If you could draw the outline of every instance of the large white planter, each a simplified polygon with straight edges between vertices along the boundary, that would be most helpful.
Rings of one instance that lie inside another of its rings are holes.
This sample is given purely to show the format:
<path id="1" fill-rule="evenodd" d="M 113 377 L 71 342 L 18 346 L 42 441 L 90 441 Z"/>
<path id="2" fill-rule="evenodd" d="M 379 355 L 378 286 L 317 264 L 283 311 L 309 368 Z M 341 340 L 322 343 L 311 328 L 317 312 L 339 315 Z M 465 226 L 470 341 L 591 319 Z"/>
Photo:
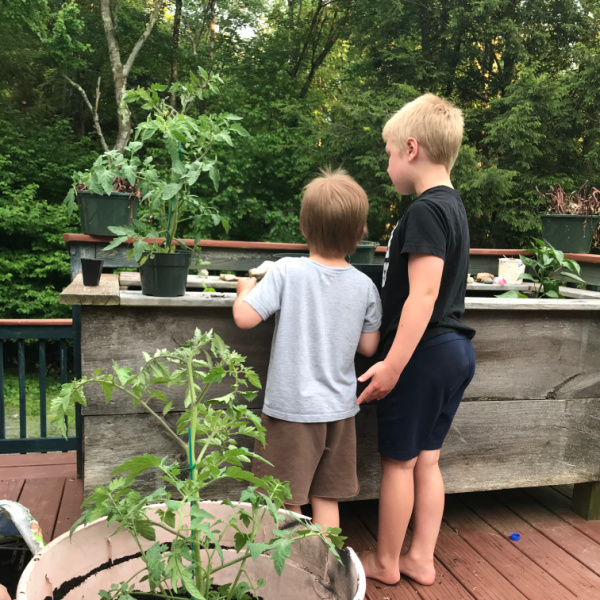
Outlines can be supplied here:
<path id="1" fill-rule="evenodd" d="M 102 519 L 78 528 L 71 538 L 67 532 L 49 544 L 33 558 L 23 573 L 18 586 L 16 600 L 97 600 L 99 589 L 110 589 L 111 584 L 126 580 L 143 567 L 138 547 L 130 534 L 124 531 L 114 534 L 117 525 L 106 526 L 106 519 Z M 341 553 L 343 565 L 338 562 L 319 538 L 309 538 L 293 544 L 291 554 L 280 578 L 275 571 L 270 556 L 260 556 L 255 563 L 248 559 L 245 567 L 254 581 L 264 577 L 266 585 L 258 591 L 265 600 L 363 600 L 367 588 L 363 567 L 352 549 L 346 547 Z M 227 521 L 233 509 L 217 502 L 204 502 L 201 507 L 218 518 Z M 215 584 L 231 583 L 237 570 L 235 565 L 215 574 Z M 273 521 L 267 516 L 256 541 L 267 541 L 272 537 Z M 171 541 L 172 537 L 168 532 L 157 528 L 157 539 L 162 543 Z M 283 510 L 287 520 L 280 522 L 280 528 L 292 525 L 296 521 Z M 233 546 L 233 531 L 230 536 L 225 536 L 221 546 Z M 224 550 L 225 562 L 236 556 L 235 550 Z M 136 588 L 142 591 L 148 590 L 143 582 Z M 144 541 L 146 548 L 153 543 Z M 156 504 L 154 510 L 165 506 Z"/>

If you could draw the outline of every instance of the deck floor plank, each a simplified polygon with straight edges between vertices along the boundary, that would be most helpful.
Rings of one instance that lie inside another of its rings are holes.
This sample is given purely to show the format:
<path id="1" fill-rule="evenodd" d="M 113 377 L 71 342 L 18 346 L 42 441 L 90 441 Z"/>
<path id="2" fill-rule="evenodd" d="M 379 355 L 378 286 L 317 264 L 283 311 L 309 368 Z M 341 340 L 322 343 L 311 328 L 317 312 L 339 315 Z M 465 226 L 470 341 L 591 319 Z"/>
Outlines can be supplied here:
<path id="1" fill-rule="evenodd" d="M 83 482 L 76 478 L 70 478 L 65 481 L 64 489 L 52 538 L 53 539 L 70 530 L 71 526 L 81 517 L 81 505 L 83 501 Z"/>
<path id="2" fill-rule="evenodd" d="M 5 467 L 17 467 L 22 468 L 27 466 L 50 465 L 55 465 L 76 464 L 76 454 L 73 452 L 54 452 L 52 453 L 14 454 L 0 455 L 0 468 Z"/>
<path id="3" fill-rule="evenodd" d="M 508 503 L 514 512 L 543 534 L 566 552 L 575 558 L 596 574 L 600 576 L 600 545 L 595 541 L 563 519 L 557 519 L 555 514 L 533 500 L 531 496 L 519 490 L 506 490 L 497 496 L 503 503 Z"/>
<path id="4" fill-rule="evenodd" d="M 435 564 L 438 576 L 433 586 L 423 586 L 404 578 L 398 585 L 388 586 L 368 579 L 366 600 L 574 600 L 597 600 L 600 596 L 600 521 L 586 521 L 573 511 L 565 489 L 547 487 L 449 496 L 436 550 Z M 76 477 L 76 453 L 53 453 L 49 454 L 0 456 L 0 498 L 18 501 L 27 506 L 40 523 L 46 541 L 67 532 L 80 515 L 80 505 L 83 498 L 83 484 Z M 357 551 L 375 549 L 377 533 L 377 501 L 344 502 L 340 509 L 343 534 L 348 536 L 347 544 Z M 507 535 L 516 530 L 522 536 L 519 542 L 511 542 Z M 410 542 L 410 530 L 405 541 L 405 552 Z"/>
<path id="5" fill-rule="evenodd" d="M 45 478 L 27 479 L 19 498 L 19 503 L 28 508 L 32 515 L 38 522 L 41 528 L 45 542 L 51 541 L 57 517 L 65 483 L 65 478 L 54 478 Z"/>
<path id="6" fill-rule="evenodd" d="M 411 585 L 423 600 L 436 600 L 443 598 L 446 600 L 473 600 L 474 596 L 470 593 L 467 590 L 439 560 L 435 557 L 436 577 L 436 582 L 431 586 L 424 586 L 407 578 L 406 581 Z M 373 537 L 374 539 L 377 535 L 378 523 L 378 505 L 377 501 L 358 501 L 352 503 L 354 509 Z M 410 545 L 411 535 L 411 531 L 409 530 L 404 541 L 403 548 L 403 553 L 407 551 Z"/>
<path id="7" fill-rule="evenodd" d="M 550 488 L 528 488 L 530 489 L 524 490 L 526 494 L 534 499 L 540 504 L 555 515 L 568 523 L 574 528 L 588 536 L 598 544 L 600 544 L 600 521 L 589 521 L 574 512 L 571 501 L 557 490 Z"/>
<path id="8" fill-rule="evenodd" d="M 14 501 L 18 501 L 20 495 L 24 485 L 25 481 L 24 479 L 10 479 L 8 480 L 0 481 L 0 499 Z"/>
<path id="9" fill-rule="evenodd" d="M 509 581 L 526 597 L 530 600 L 575 600 L 576 596 L 530 559 L 511 541 L 493 529 L 456 497 L 449 496 L 444 515 L 444 519 L 449 526 L 458 531 L 460 536 L 486 561 Z"/>
<path id="10" fill-rule="evenodd" d="M 600 577 L 559 547 L 539 531 L 489 494 L 461 494 L 461 500 L 483 520 L 505 538 L 509 537 L 512 532 L 518 532 L 522 537 L 516 544 L 520 551 L 558 581 L 578 598 L 592 598 L 595 590 L 600 590 Z"/>

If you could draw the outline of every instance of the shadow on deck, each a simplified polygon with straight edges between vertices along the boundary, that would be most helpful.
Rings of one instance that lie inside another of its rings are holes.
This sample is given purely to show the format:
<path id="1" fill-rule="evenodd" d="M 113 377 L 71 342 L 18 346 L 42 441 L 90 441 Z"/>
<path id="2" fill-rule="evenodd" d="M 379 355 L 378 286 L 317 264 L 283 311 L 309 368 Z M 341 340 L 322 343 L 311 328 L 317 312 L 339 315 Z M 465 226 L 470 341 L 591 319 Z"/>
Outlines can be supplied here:
<path id="1" fill-rule="evenodd" d="M 437 582 L 428 588 L 405 579 L 395 586 L 387 586 L 368 580 L 367 600 L 595 600 L 600 598 L 600 521 L 586 521 L 572 511 L 568 488 L 529 488 L 531 489 L 454 495 L 448 496 L 444 520 L 436 551 Z M 75 453 L 0 456 L 0 498 L 18 501 L 27 506 L 39 522 L 47 542 L 67 531 L 79 516 L 83 493 L 82 482 L 76 479 Z M 349 545 L 358 551 L 372 549 L 375 544 L 377 529 L 377 500 L 342 503 L 342 526 Z M 520 542 L 512 542 L 509 537 L 513 531 L 521 534 Z"/>

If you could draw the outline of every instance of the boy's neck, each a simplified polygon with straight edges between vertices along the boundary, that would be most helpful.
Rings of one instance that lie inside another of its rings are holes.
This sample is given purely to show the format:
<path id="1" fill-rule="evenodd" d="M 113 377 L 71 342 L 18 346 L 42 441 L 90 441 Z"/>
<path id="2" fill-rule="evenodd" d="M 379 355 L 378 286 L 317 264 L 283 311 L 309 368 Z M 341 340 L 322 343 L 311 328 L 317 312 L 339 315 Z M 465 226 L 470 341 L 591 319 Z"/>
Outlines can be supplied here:
<path id="1" fill-rule="evenodd" d="M 346 267 L 349 263 L 346 261 L 344 256 L 340 257 L 324 256 L 318 253 L 310 251 L 309 254 L 309 258 L 314 261 L 319 263 L 325 266 L 334 267 Z"/>
<path id="2" fill-rule="evenodd" d="M 453 187 L 450 177 L 450 174 L 445 166 L 443 165 L 429 163 L 426 168 L 419 173 L 414 183 L 415 192 L 418 196 L 429 189 L 440 186 Z"/>

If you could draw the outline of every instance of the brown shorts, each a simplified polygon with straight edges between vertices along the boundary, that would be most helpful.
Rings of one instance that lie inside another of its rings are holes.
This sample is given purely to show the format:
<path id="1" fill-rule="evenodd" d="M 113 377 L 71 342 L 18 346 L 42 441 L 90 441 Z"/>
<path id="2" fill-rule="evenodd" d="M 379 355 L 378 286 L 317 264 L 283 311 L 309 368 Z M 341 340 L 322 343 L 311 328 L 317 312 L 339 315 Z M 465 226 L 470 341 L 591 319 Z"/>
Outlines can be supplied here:
<path id="1" fill-rule="evenodd" d="M 266 430 L 266 447 L 256 441 L 254 451 L 272 463 L 273 468 L 259 460 L 253 459 L 252 472 L 259 477 L 270 475 L 282 481 L 289 481 L 293 498 L 285 504 L 298 505 L 308 504 L 310 496 L 339 499 L 352 497 L 358 494 L 359 487 L 356 469 L 356 437 L 354 417 L 327 423 L 302 423 L 285 421 L 268 416 L 262 413 L 262 423 Z"/>

